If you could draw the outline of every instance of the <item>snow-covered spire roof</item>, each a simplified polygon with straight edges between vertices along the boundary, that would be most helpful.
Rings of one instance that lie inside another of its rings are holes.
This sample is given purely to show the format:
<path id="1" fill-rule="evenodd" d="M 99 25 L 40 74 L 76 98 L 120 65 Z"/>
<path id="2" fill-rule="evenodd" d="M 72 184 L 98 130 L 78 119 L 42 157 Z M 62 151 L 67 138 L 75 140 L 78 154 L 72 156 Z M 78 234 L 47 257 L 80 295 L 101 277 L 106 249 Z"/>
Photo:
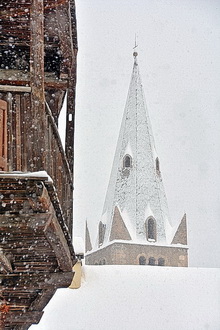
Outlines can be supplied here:
<path id="1" fill-rule="evenodd" d="M 104 231 L 103 245 L 109 244 L 111 237 L 112 224 L 115 223 L 114 215 L 116 206 L 130 235 L 133 242 L 146 242 L 146 222 L 149 218 L 153 218 L 156 224 L 157 240 L 158 243 L 171 243 L 167 241 L 166 229 L 170 227 L 167 203 L 162 181 L 159 162 L 155 149 L 155 145 L 148 113 L 147 110 L 137 60 L 137 52 L 134 52 L 134 62 L 130 85 L 122 122 L 115 155 L 111 174 L 102 216 L 103 229 Z"/>

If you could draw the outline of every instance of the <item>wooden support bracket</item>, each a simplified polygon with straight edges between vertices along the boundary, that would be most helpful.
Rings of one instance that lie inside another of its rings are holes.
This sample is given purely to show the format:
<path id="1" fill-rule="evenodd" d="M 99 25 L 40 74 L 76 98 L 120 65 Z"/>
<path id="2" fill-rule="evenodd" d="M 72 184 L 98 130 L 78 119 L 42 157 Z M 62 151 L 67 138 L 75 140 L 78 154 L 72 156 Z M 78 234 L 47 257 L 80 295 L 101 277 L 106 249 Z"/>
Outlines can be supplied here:
<path id="1" fill-rule="evenodd" d="M 2 249 L 0 247 L 0 272 L 4 271 L 2 272 L 5 273 L 9 273 L 13 271 L 12 268 L 11 262 L 10 261 L 5 254 L 4 254 Z"/>

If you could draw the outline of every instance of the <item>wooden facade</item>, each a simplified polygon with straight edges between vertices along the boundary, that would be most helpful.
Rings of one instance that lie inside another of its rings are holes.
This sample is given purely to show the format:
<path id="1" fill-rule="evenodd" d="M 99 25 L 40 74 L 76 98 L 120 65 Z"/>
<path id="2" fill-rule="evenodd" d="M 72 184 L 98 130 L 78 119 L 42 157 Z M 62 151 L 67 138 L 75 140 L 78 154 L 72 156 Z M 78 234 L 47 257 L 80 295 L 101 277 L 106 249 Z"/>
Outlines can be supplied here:
<path id="1" fill-rule="evenodd" d="M 76 260 L 72 242 L 73 163 L 74 157 L 74 125 L 77 45 L 75 7 L 74 0 L 0 0 L 1 33 L 0 38 L 0 313 L 0 329 L 27 329 L 31 324 L 39 322 L 43 309 L 58 287 L 68 287 L 73 277 L 72 268 Z M 58 130 L 58 120 L 66 97 L 65 147 L 63 147 Z"/>

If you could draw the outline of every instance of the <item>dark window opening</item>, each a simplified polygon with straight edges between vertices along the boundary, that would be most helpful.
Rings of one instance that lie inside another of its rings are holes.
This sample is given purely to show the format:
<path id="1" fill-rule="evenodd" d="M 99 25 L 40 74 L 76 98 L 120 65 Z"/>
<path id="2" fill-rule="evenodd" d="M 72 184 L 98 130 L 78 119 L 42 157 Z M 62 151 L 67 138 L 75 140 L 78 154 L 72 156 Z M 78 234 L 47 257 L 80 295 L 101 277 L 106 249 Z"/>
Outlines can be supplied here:
<path id="1" fill-rule="evenodd" d="M 158 261 L 158 266 L 164 266 L 165 265 L 165 261 L 164 258 L 159 258 Z"/>
<path id="2" fill-rule="evenodd" d="M 99 246 L 103 244 L 105 233 L 106 224 L 105 226 L 100 220 L 99 227 Z"/>
<path id="3" fill-rule="evenodd" d="M 20 70 L 27 73 L 30 69 L 30 53 L 28 47 L 14 45 L 10 46 L 2 46 L 0 50 L 0 69 L 7 70 Z M 46 49 L 45 51 L 44 64 L 44 68 L 45 72 L 53 72 L 58 78 L 60 74 L 60 70 L 62 59 L 58 48 L 51 49 Z"/>
<path id="4" fill-rule="evenodd" d="M 154 257 L 150 257 L 149 260 L 148 264 L 151 265 L 155 265 L 155 258 Z"/>
<path id="5" fill-rule="evenodd" d="M 160 166 L 158 156 L 156 159 L 156 171 L 159 172 L 160 172 Z"/>
<path id="6" fill-rule="evenodd" d="M 123 160 L 123 167 L 126 168 L 130 168 L 131 166 L 131 157 L 128 155 L 126 155 Z"/>
<path id="7" fill-rule="evenodd" d="M 144 256 L 140 256 L 139 259 L 139 265 L 146 265 L 146 258 Z"/>
<path id="8" fill-rule="evenodd" d="M 148 219 L 147 224 L 147 229 L 146 227 L 147 233 L 147 239 L 149 240 L 156 241 L 156 223 L 154 219 L 153 218 L 149 218 L 151 219 Z"/>

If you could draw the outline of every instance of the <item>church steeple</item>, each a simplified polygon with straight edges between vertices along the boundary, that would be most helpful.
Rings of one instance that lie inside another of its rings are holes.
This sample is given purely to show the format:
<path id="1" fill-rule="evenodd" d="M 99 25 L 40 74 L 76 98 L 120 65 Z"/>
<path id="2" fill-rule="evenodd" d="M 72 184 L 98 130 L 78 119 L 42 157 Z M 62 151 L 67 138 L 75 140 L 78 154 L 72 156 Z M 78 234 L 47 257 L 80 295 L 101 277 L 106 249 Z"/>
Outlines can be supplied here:
<path id="1" fill-rule="evenodd" d="M 166 231 L 166 227 L 169 226 L 169 218 L 166 198 L 163 187 L 161 174 L 159 166 L 159 160 L 157 156 L 150 122 L 145 102 L 143 89 L 141 81 L 137 59 L 137 53 L 135 50 L 134 55 L 134 62 L 131 80 L 126 104 L 118 141 L 110 180 L 106 197 L 103 213 L 102 222 L 106 224 L 105 236 L 103 244 L 107 244 L 110 239 L 110 234 L 114 220 L 114 212 L 116 205 L 133 241 L 147 241 L 148 221 L 152 217 L 156 227 L 156 232 L 155 241 L 162 242 L 167 242 Z"/>
<path id="2" fill-rule="evenodd" d="M 158 260 L 162 258 L 166 265 L 187 266 L 187 246 L 175 252 L 175 260 L 170 257 L 168 250 L 172 246 L 173 249 L 172 243 L 179 244 L 184 244 L 181 234 L 183 230 L 186 232 L 185 221 L 179 228 L 180 232 L 173 242 L 174 231 L 170 224 L 167 201 L 163 185 L 159 158 L 156 152 L 152 130 L 146 105 L 140 76 L 136 49 L 133 54 L 134 58 L 133 70 L 116 150 L 105 201 L 102 216 L 99 223 L 99 230 L 98 239 L 94 251 L 86 258 L 89 264 L 97 263 L 102 264 L 103 260 L 96 260 L 106 255 L 105 262 L 119 264 L 135 264 L 140 263 L 139 258 L 143 257 L 143 251 L 145 251 L 144 260 L 150 259 L 149 264 L 152 264 L 153 259 Z M 182 253 L 181 258 L 181 262 L 178 261 L 178 256 Z"/>

